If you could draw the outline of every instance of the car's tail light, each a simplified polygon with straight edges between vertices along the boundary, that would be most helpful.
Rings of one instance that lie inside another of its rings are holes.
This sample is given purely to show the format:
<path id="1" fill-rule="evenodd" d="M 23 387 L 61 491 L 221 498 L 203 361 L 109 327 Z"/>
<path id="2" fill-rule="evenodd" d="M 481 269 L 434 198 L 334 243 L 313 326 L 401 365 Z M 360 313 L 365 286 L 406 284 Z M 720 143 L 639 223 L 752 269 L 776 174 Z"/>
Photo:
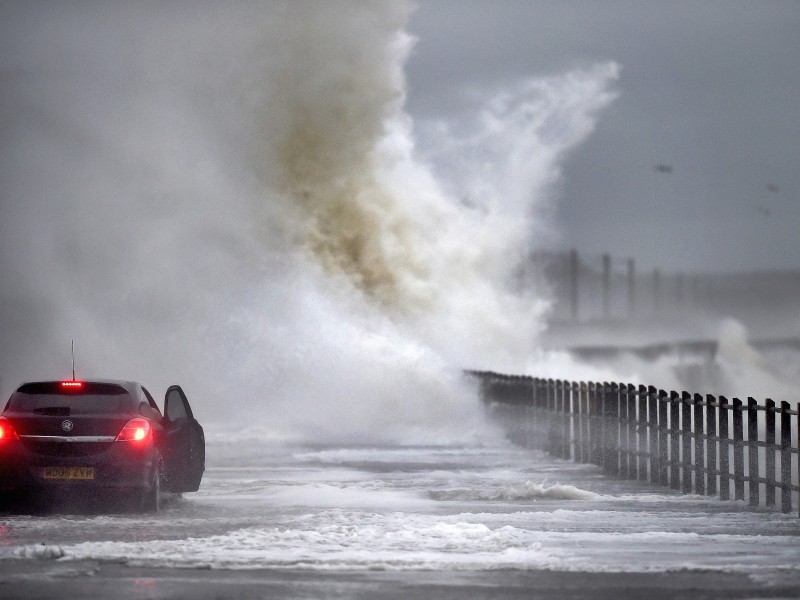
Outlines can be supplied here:
<path id="1" fill-rule="evenodd" d="M 61 388 L 67 390 L 80 390 L 83 386 L 83 382 L 77 381 L 71 380 L 73 381 L 61 381 Z"/>
<path id="2" fill-rule="evenodd" d="M 18 440 L 19 438 L 15 430 L 9 421 L 5 417 L 0 417 L 0 442 L 7 440 Z"/>
<path id="3" fill-rule="evenodd" d="M 151 426 L 150 421 L 144 418 L 137 417 L 130 420 L 128 422 L 123 428 L 115 439 L 115 441 L 134 442 L 140 442 L 149 439 L 151 432 Z"/>

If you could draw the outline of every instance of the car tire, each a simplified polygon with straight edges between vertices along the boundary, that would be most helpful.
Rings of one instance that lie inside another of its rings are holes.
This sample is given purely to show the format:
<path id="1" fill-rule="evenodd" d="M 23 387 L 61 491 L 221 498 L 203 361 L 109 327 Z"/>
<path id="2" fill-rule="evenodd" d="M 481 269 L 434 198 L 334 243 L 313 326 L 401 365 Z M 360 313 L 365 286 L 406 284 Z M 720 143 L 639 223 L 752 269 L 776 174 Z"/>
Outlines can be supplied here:
<path id="1" fill-rule="evenodd" d="M 149 486 L 141 491 L 141 498 L 140 507 L 143 512 L 159 512 L 161 508 L 162 492 L 161 493 L 162 473 L 162 457 L 157 453 L 155 460 L 151 482 Z"/>

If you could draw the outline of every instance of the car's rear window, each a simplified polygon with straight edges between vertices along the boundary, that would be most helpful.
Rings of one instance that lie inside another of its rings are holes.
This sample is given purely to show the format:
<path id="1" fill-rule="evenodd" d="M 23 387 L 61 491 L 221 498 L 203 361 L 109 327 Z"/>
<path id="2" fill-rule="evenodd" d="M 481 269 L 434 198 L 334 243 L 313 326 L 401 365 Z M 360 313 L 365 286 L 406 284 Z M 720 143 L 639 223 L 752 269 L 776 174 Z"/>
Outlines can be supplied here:
<path id="1" fill-rule="evenodd" d="M 128 391 L 120 385 L 109 383 L 81 382 L 80 387 L 64 387 L 61 382 L 38 382 L 23 385 L 12 395 L 6 407 L 7 412 L 61 415 L 72 414 L 100 414 L 128 412 L 134 403 Z"/>

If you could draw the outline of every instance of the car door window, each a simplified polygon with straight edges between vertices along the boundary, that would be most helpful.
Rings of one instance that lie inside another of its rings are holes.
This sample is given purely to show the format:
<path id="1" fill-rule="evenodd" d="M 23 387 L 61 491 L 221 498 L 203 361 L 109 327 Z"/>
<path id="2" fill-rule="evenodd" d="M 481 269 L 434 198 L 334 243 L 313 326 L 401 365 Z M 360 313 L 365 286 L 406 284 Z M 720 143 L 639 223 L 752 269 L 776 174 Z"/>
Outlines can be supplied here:
<path id="1" fill-rule="evenodd" d="M 182 419 L 186 420 L 188 416 L 185 403 L 180 393 L 177 389 L 172 389 L 167 392 L 165 403 L 165 415 L 170 421 L 174 422 Z"/>

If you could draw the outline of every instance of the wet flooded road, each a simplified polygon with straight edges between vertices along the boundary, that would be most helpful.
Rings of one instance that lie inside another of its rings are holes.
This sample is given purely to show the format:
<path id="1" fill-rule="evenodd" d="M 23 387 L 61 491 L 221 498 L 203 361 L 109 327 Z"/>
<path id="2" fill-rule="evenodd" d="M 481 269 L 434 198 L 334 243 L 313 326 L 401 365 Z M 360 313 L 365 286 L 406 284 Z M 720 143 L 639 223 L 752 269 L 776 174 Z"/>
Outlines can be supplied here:
<path id="1" fill-rule="evenodd" d="M 132 597 L 165 597 L 197 587 L 192 595 L 230 588 L 231 597 L 272 591 L 291 598 L 303 588 L 314 597 L 391 596 L 399 587 L 412 586 L 422 597 L 434 587 L 455 594 L 467 590 L 514 594 L 551 585 L 553 592 L 574 585 L 576 594 L 598 586 L 614 596 L 624 580 L 629 590 L 707 587 L 709 595 L 757 590 L 762 597 L 800 596 L 800 523 L 796 516 L 746 510 L 743 505 L 702 497 L 687 497 L 632 482 L 611 480 L 592 466 L 569 463 L 504 444 L 465 446 L 321 447 L 270 445 L 242 438 L 234 442 L 210 441 L 208 469 L 200 491 L 171 502 L 160 514 L 103 513 L 3 514 L 0 520 L 0 596 L 35 597 L 57 592 L 63 584 L 75 590 L 104 581 L 125 581 Z M 139 579 L 155 582 L 143 596 L 141 584 Z M 329 583 L 341 591 L 327 593 Z"/>

